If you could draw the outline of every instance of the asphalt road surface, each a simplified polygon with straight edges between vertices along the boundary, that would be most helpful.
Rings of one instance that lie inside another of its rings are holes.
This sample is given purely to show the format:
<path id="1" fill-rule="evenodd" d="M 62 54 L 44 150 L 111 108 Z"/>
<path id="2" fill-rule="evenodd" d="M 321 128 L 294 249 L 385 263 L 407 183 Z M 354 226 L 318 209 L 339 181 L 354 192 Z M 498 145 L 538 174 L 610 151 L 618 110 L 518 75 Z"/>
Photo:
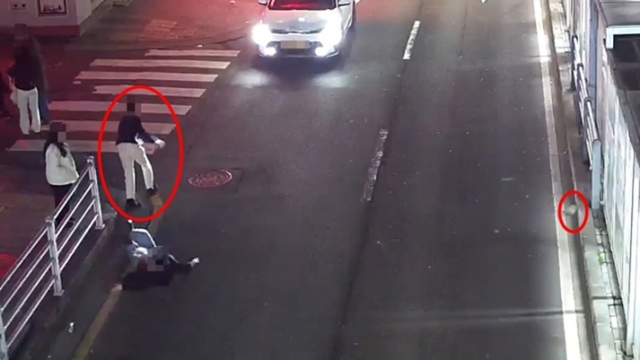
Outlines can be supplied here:
<path id="1" fill-rule="evenodd" d="M 362 0 L 358 5 L 358 25 L 345 61 L 332 68 L 300 63 L 256 68 L 248 51 L 215 83 L 215 88 L 184 124 L 186 152 L 182 185 L 160 225 L 157 240 L 170 246 L 179 257 L 200 256 L 202 263 L 187 280 L 178 279 L 171 287 L 139 293 L 123 293 L 94 345 L 90 360 L 199 360 L 432 359 L 555 360 L 576 359 L 574 332 L 566 336 L 562 299 L 554 200 L 545 110 L 534 2 L 530 0 Z M 232 170 L 236 180 L 230 187 L 218 190 L 193 188 L 185 181 L 191 175 L 220 168 Z M 153 159 L 164 197 L 172 185 L 178 160 L 173 138 L 166 149 Z M 365 188 L 375 170 L 377 148 L 385 151 L 370 202 Z"/>

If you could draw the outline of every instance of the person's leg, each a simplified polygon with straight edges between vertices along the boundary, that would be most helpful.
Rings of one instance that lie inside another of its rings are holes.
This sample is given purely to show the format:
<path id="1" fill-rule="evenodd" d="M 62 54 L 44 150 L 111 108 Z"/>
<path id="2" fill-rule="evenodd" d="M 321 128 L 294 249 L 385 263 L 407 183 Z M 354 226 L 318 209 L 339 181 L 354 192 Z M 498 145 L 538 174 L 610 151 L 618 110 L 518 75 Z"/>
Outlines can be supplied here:
<path id="1" fill-rule="evenodd" d="M 177 260 L 173 255 L 169 254 L 168 253 L 167 258 L 168 267 L 175 273 L 179 273 L 183 274 L 190 273 L 194 266 L 199 263 L 199 258 L 194 258 L 186 263 L 182 263 Z"/>
<path id="2" fill-rule="evenodd" d="M 48 103 L 48 99 L 45 93 L 39 89 L 38 96 L 38 105 L 40 113 L 41 121 L 44 125 L 50 123 L 50 115 Z"/>
<path id="3" fill-rule="evenodd" d="M 29 104 L 29 109 L 31 112 L 31 118 L 33 131 L 36 133 L 40 133 L 41 127 L 41 117 L 39 108 L 38 91 L 37 89 L 34 89 L 29 92 L 28 102 Z"/>
<path id="4" fill-rule="evenodd" d="M 68 190 L 65 185 L 59 186 L 61 185 L 50 185 L 51 187 L 54 199 L 54 209 L 58 207 L 64 198 Z M 66 208 L 62 210 L 59 215 L 55 220 L 55 224 L 58 226 L 66 214 L 67 206 L 64 207 Z"/>
<path id="5" fill-rule="evenodd" d="M 29 135 L 29 130 L 30 126 L 29 121 L 28 98 L 28 92 L 17 89 L 17 95 L 16 93 L 17 101 L 17 105 L 19 109 L 20 124 L 20 128 L 24 136 L 25 135 Z"/>
<path id="6" fill-rule="evenodd" d="M 132 153 L 135 155 L 134 160 L 140 165 L 142 170 L 144 179 L 145 187 L 149 192 L 153 192 L 155 189 L 153 168 L 142 146 L 137 146 L 136 151 Z"/>
<path id="7" fill-rule="evenodd" d="M 122 143 L 117 146 L 117 149 L 122 166 L 124 171 L 126 196 L 128 204 L 136 202 L 135 180 L 134 157 L 132 157 L 130 149 L 132 144 Z"/>
<path id="8" fill-rule="evenodd" d="M 0 72 L 0 117 L 9 117 L 10 113 L 5 99 L 5 95 L 11 93 L 11 89 L 4 79 L 4 75 Z"/>
<path id="9" fill-rule="evenodd" d="M 10 118 L 11 115 L 7 105 L 7 101 L 5 98 L 5 93 L 0 92 L 0 118 Z"/>
<path id="10" fill-rule="evenodd" d="M 59 216 L 60 216 L 61 221 L 63 220 L 68 213 L 71 205 L 71 200 L 67 202 L 67 203 L 62 209 Z M 62 197 L 61 202 L 71 189 L 73 185 L 74 184 L 66 184 L 68 185 L 64 185 L 60 186 L 60 190 L 62 194 Z M 74 220 L 75 219 L 71 218 L 69 220 L 69 224 L 73 224 Z"/>

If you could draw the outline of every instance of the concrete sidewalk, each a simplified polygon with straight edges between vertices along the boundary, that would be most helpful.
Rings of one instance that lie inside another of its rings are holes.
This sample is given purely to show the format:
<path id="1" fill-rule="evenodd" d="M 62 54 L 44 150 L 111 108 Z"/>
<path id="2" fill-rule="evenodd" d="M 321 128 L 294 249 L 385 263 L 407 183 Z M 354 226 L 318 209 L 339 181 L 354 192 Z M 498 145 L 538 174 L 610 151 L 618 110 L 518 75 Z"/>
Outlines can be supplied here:
<path id="1" fill-rule="evenodd" d="M 15 256 L 19 255 L 33 238 L 41 227 L 45 225 L 45 219 L 53 210 L 53 198 L 44 179 L 44 171 L 39 169 L 29 169 L 13 164 L 0 164 L 0 253 L 7 253 Z"/>
<path id="2" fill-rule="evenodd" d="M 632 358 L 625 354 L 625 337 L 626 329 L 619 289 L 615 274 L 610 273 L 613 265 L 612 256 L 607 237 L 606 226 L 597 213 L 592 213 L 585 229 L 573 238 L 583 257 L 576 259 L 582 270 L 582 280 L 586 283 L 584 296 L 587 309 L 592 347 L 591 352 L 594 356 L 594 360 L 626 360 Z M 562 104 L 564 115 L 562 126 L 566 127 L 566 131 L 571 161 L 571 177 L 573 181 L 573 188 L 585 194 L 591 194 L 590 175 L 588 168 L 582 164 L 582 139 L 578 130 L 573 91 L 569 91 L 571 83 L 571 55 L 567 27 L 564 21 L 566 13 L 561 0 L 548 0 L 551 19 L 553 43 L 560 81 L 557 100 Z M 577 218 L 585 217 L 584 210 L 580 205 Z"/>
<path id="3" fill-rule="evenodd" d="M 246 36 L 250 27 L 257 19 L 262 8 L 255 0 L 181 0 L 178 7 L 176 2 L 171 0 L 135 0 L 126 6 L 112 6 L 113 0 L 106 0 L 102 10 L 97 11 L 88 22 L 88 28 L 81 37 L 73 40 L 66 48 L 80 50 L 104 50 L 108 49 L 127 50 L 189 46 L 224 42 Z"/>

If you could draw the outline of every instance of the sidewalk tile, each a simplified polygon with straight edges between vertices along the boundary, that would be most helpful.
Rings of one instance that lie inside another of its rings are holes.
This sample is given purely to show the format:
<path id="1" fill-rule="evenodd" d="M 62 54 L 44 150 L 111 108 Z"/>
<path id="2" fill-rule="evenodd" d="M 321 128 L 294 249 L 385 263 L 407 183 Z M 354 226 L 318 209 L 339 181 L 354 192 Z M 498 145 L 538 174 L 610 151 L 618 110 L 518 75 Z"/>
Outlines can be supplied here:
<path id="1" fill-rule="evenodd" d="M 182 0 L 179 7 L 175 7 L 175 1 L 165 0 L 135 0 L 127 7 L 114 7 L 94 22 L 82 37 L 74 40 L 70 46 L 74 48 L 96 48 L 121 45 L 127 46 L 138 44 L 139 48 L 154 47 L 160 44 L 167 46 L 179 46 L 180 42 L 197 39 L 220 42 L 246 33 L 249 26 L 257 20 L 262 8 L 255 0 Z"/>

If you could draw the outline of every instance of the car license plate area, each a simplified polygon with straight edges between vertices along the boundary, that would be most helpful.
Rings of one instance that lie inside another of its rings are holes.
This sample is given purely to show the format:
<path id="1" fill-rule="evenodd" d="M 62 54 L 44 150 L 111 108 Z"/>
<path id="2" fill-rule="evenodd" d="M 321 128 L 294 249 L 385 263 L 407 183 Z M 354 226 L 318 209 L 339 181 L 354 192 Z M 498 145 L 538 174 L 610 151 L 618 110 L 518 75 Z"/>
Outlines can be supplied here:
<path id="1" fill-rule="evenodd" d="M 280 48 L 286 50 L 305 50 L 310 48 L 310 43 L 307 41 L 282 41 L 280 45 Z"/>

